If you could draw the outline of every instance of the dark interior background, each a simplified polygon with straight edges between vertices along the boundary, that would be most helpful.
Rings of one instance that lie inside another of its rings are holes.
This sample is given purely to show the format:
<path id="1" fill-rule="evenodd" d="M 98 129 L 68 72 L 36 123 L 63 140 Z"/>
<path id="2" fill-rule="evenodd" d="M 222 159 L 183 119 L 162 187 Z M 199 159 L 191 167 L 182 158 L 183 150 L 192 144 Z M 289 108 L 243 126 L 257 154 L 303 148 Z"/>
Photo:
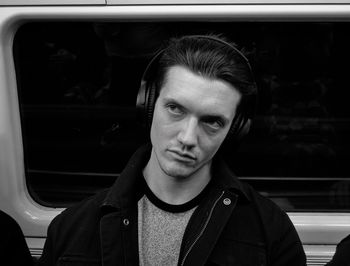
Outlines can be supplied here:
<path id="1" fill-rule="evenodd" d="M 14 50 L 22 126 L 27 184 L 31 194 L 41 204 L 58 207 L 67 206 L 112 185 L 136 148 L 148 140 L 148 134 L 137 122 L 135 105 L 137 92 L 142 74 L 149 61 L 167 39 L 174 36 L 211 33 L 222 34 L 231 41 L 249 58 L 259 89 L 259 101 L 256 114 L 250 134 L 237 146 L 228 147 L 225 157 L 236 174 L 263 194 L 269 197 L 287 211 L 344 211 L 350 208 L 350 171 L 348 166 L 350 150 L 350 105 L 349 66 L 350 52 L 349 23 L 271 22 L 267 23 L 209 22 L 179 22 L 165 23 L 144 23 L 42 22 L 24 24 L 17 33 L 14 42 Z"/>

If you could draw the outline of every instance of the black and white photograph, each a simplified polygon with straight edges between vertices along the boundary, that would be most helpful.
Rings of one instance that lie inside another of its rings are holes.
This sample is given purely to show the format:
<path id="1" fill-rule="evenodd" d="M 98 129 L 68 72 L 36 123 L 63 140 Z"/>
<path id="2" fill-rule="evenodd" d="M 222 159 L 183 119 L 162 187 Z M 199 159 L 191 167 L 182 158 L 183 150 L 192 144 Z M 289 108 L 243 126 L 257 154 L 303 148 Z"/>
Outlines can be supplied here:
<path id="1" fill-rule="evenodd" d="M 350 0 L 0 0 L 0 266 L 207 266 L 350 266 Z"/>

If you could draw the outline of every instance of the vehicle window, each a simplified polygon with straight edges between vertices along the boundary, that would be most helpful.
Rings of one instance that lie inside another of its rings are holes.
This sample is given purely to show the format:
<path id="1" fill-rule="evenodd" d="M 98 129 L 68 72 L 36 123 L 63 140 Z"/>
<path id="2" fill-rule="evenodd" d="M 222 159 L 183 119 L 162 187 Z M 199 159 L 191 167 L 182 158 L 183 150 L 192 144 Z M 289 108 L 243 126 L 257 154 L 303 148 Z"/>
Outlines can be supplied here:
<path id="1" fill-rule="evenodd" d="M 238 47 L 250 60 L 259 90 L 259 99 L 255 118 L 249 134 L 240 145 L 230 147 L 224 156 L 236 174 L 263 194 L 269 197 L 287 211 L 336 211 L 350 209 L 350 171 L 348 167 L 350 144 L 347 136 L 350 130 L 350 113 L 347 63 L 350 58 L 350 39 L 347 33 L 350 28 L 350 23 L 273 22 L 255 23 L 229 22 L 211 23 L 197 22 L 139 23 L 37 22 L 23 25 L 17 32 L 14 42 L 14 53 L 21 115 L 27 185 L 32 197 L 43 205 L 54 206 L 67 206 L 112 185 L 135 150 L 148 139 L 148 132 L 137 123 L 135 104 L 141 77 L 148 62 L 168 38 L 188 34 L 222 33 Z"/>

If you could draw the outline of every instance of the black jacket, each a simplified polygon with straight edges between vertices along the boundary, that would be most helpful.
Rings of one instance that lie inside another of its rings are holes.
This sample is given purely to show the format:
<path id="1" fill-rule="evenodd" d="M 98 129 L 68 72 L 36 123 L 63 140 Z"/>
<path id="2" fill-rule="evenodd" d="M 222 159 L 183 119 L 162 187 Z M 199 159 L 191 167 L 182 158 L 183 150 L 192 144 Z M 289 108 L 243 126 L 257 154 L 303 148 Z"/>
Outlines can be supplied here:
<path id="1" fill-rule="evenodd" d="M 297 266 L 306 264 L 305 254 L 295 229 L 285 212 L 269 200 L 256 192 L 249 186 L 240 182 L 221 160 L 215 160 L 213 167 L 213 175 L 212 186 L 209 192 L 194 212 L 185 231 L 180 252 L 179 265 L 252 265 L 256 266 L 269 265 Z M 43 254 L 40 260 L 40 265 L 102 265 L 106 266 L 127 265 L 138 265 L 137 201 L 142 197 L 142 191 L 139 187 L 142 170 L 149 158 L 150 147 L 142 147 L 133 156 L 119 177 L 111 188 L 92 197 L 75 206 L 65 210 L 53 220 L 49 227 Z"/>
<path id="2" fill-rule="evenodd" d="M 22 231 L 20 227 L 14 219 L 10 216 L 4 212 L 0 211 L 0 265 L 13 266 L 29 266 L 34 265 L 30 252 L 26 243 L 25 238 Z"/>
<path id="3" fill-rule="evenodd" d="M 336 251 L 331 261 L 326 264 L 326 266 L 350 266 L 350 234 L 343 239 L 341 241 L 337 246 Z"/>

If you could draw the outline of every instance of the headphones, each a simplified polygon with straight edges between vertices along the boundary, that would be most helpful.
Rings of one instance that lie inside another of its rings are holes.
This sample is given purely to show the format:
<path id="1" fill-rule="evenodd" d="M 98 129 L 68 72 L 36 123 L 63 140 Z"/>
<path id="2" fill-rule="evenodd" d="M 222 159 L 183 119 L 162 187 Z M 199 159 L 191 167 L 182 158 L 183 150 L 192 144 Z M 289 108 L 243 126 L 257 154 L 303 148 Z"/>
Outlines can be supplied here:
<path id="1" fill-rule="evenodd" d="M 235 141 L 239 140 L 249 132 L 251 121 L 255 112 L 257 101 L 257 88 L 252 71 L 252 69 L 247 58 L 235 47 L 225 41 L 213 36 L 199 35 L 189 35 L 183 37 L 188 38 L 199 38 L 208 40 L 222 44 L 228 47 L 241 57 L 246 64 L 249 70 L 253 84 L 248 86 L 253 86 L 252 91 L 253 91 L 252 95 L 247 96 L 243 96 L 240 102 L 228 133 L 226 139 L 234 139 Z M 137 96 L 136 106 L 138 119 L 140 120 L 144 127 L 150 129 L 152 121 L 155 104 L 158 96 L 155 82 L 159 63 L 162 56 L 167 49 L 167 48 L 161 50 L 153 57 L 143 73 L 139 90 Z"/>

